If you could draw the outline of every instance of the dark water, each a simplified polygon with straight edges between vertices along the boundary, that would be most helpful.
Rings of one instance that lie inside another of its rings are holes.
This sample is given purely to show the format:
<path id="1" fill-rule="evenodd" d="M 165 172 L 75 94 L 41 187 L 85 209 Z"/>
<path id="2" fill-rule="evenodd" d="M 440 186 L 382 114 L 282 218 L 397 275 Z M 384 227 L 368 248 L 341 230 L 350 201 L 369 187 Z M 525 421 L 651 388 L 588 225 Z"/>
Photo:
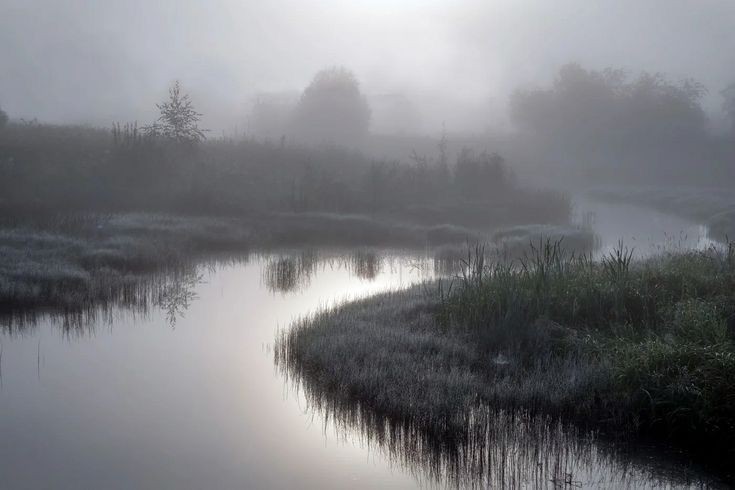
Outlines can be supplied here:
<path id="1" fill-rule="evenodd" d="M 616 448 L 542 420 L 478 411 L 477 417 L 492 420 L 460 445 L 434 440 L 406 426 L 385 421 L 356 407 L 317 399 L 287 379 L 274 364 L 273 343 L 278 331 L 287 328 L 293 319 L 332 304 L 392 288 L 400 288 L 435 275 L 432 261 L 419 254 L 367 250 L 334 252 L 308 250 L 250 257 L 233 263 L 199 267 L 157 285 L 137 309 L 114 307 L 96 317 L 64 326 L 59 319 L 42 318 L 34 325 L 0 332 L 0 488 L 118 489 L 285 488 L 400 488 L 491 485 L 495 487 L 602 488 L 638 488 L 701 487 L 704 482 L 683 463 L 645 448 L 621 454 Z"/>

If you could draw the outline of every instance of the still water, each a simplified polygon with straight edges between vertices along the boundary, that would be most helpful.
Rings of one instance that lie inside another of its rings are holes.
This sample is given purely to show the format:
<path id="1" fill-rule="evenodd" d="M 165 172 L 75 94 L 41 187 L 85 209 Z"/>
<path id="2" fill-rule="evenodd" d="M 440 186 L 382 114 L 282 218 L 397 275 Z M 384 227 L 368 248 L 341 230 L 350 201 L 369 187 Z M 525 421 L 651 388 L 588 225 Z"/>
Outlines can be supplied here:
<path id="1" fill-rule="evenodd" d="M 594 253 L 598 256 L 609 253 L 622 241 L 624 246 L 632 249 L 636 258 L 643 258 L 666 252 L 673 252 L 692 249 L 702 249 L 718 244 L 708 236 L 707 226 L 669 214 L 631 204 L 617 203 L 613 204 L 599 201 L 579 195 L 574 200 L 575 219 L 580 225 L 589 226 L 598 237 L 601 246 Z"/>
<path id="2" fill-rule="evenodd" d="M 327 407 L 313 407 L 274 364 L 273 343 L 278 332 L 287 328 L 294 319 L 333 304 L 390 289 L 403 288 L 434 275 L 431 261 L 423 254 L 383 250 L 378 253 L 367 251 L 295 251 L 251 256 L 235 262 L 204 266 L 160 285 L 154 301 L 147 308 L 115 308 L 78 328 L 47 318 L 21 330 L 0 330 L 0 489 L 176 489 L 407 488 L 483 484 L 514 487 L 585 488 L 697 487 L 703 483 L 675 460 L 645 451 L 622 454 L 588 438 L 571 435 L 560 427 L 541 425 L 519 418 L 497 424 L 500 428 L 445 457 L 419 435 L 371 426 L 365 417 L 334 417 Z M 607 208 L 595 210 L 595 226 L 605 226 Z M 473 474 L 488 474 L 488 463 L 494 467 L 492 479 L 473 479 Z M 640 235 L 655 222 L 653 213 L 643 223 Z M 616 217 L 631 219 L 624 209 Z"/>

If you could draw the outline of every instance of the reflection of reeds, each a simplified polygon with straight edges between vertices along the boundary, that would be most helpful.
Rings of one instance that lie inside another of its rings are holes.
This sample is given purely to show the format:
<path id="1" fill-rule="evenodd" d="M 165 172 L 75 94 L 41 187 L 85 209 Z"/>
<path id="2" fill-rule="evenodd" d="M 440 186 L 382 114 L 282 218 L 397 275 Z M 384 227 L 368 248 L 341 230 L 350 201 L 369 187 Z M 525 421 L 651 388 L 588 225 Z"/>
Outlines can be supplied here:
<path id="1" fill-rule="evenodd" d="M 444 332 L 427 327 L 433 307 L 418 290 L 387 294 L 343 306 L 297 323 L 276 342 L 275 362 L 296 391 L 304 395 L 311 411 L 332 425 L 341 437 L 357 435 L 362 442 L 386 454 L 389 459 L 428 483 L 468 488 L 571 488 L 575 486 L 607 488 L 646 488 L 664 484 L 699 483 L 696 478 L 679 472 L 672 461 L 643 453 L 635 455 L 627 445 L 618 446 L 601 442 L 562 422 L 558 415 L 547 415 L 541 410 L 526 411 L 512 405 L 523 397 L 530 406 L 537 402 L 534 393 L 543 390 L 551 401 L 562 396 L 565 390 L 583 390 L 596 374 L 572 365 L 560 367 L 549 361 L 540 374 L 525 374 L 514 358 L 505 363 L 488 363 L 475 346 L 449 331 Z M 519 383 L 515 376 L 528 378 Z"/>
<path id="2" fill-rule="evenodd" d="M 263 271 L 264 280 L 266 285 L 271 292 L 279 292 L 284 293 L 297 292 L 308 286 L 312 275 L 315 271 L 320 259 L 317 253 L 314 250 L 308 249 L 299 254 L 287 256 L 281 256 L 271 259 L 266 265 Z"/>
<path id="3" fill-rule="evenodd" d="M 618 463 L 609 455 L 600 454 L 595 446 L 572 429 L 550 419 L 526 414 L 491 410 L 485 407 L 476 407 L 469 416 L 466 431 L 453 437 L 441 436 L 427 431 L 412 421 L 400 421 L 363 408 L 358 403 L 346 403 L 335 397 L 330 398 L 307 391 L 309 407 L 334 425 L 339 437 L 357 433 L 362 442 L 386 455 L 389 460 L 407 470 L 418 480 L 423 483 L 458 488 L 574 488 L 593 481 L 604 487 L 636 487 L 638 474 L 627 474 L 626 465 Z"/>
<path id="4" fill-rule="evenodd" d="M 129 277 L 122 281 L 116 280 L 107 284 L 107 287 L 99 288 L 94 296 L 88 296 L 83 291 L 74 294 L 67 292 L 70 298 L 76 297 L 77 301 L 61 309 L 55 308 L 41 308 L 31 309 L 6 307 L 0 316 L 0 329 L 9 334 L 18 333 L 34 327 L 43 319 L 59 324 L 66 335 L 85 335 L 97 323 L 111 323 L 120 315 L 147 316 L 154 308 L 160 308 L 164 313 L 169 324 L 173 326 L 196 298 L 195 288 L 202 281 L 202 276 L 194 265 L 181 264 L 168 270 Z"/>
<path id="5" fill-rule="evenodd" d="M 381 269 L 382 265 L 382 261 L 380 256 L 376 252 L 367 250 L 356 250 L 351 256 L 351 270 L 356 276 L 362 279 L 372 280 L 377 276 Z"/>

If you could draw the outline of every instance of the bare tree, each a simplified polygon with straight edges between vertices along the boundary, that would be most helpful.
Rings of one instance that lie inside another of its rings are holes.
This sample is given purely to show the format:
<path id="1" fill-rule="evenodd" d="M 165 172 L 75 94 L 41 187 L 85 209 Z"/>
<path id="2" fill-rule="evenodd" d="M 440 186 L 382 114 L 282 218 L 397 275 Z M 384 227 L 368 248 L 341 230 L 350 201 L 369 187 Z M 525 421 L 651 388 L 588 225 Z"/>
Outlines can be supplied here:
<path id="1" fill-rule="evenodd" d="M 202 115 L 195 110 L 188 94 L 182 94 L 180 83 L 177 80 L 169 90 L 169 97 L 168 101 L 156 105 L 160 112 L 158 120 L 152 124 L 143 128 L 144 132 L 150 136 L 161 137 L 179 142 L 179 143 L 196 144 L 206 139 L 205 130 L 199 128 L 198 123 Z"/>

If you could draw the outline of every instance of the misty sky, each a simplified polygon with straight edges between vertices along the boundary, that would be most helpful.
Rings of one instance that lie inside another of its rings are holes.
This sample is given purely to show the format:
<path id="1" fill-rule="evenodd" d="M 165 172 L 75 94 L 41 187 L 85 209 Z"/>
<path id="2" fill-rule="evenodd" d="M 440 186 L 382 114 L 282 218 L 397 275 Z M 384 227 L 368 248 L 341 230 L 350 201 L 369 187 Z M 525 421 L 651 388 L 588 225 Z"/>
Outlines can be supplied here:
<path id="1" fill-rule="evenodd" d="M 256 93 L 300 91 L 320 68 L 340 64 L 354 70 L 368 95 L 406 93 L 435 121 L 445 120 L 451 129 L 484 129 L 502 120 L 508 93 L 517 85 L 548 84 L 559 65 L 573 60 L 591 68 L 622 67 L 634 72 L 642 70 L 666 72 L 674 79 L 694 77 L 709 87 L 708 109 L 719 106 L 718 92 L 735 78 L 735 0 L 483 0 L 384 0 L 258 1 L 236 0 L 194 1 L 172 0 L 0 0 L 0 104 L 10 115 L 54 122 L 83 122 L 107 125 L 113 121 L 150 120 L 154 115 L 153 104 L 164 96 L 169 82 L 180 79 L 214 129 L 246 124 L 247 110 Z"/>

